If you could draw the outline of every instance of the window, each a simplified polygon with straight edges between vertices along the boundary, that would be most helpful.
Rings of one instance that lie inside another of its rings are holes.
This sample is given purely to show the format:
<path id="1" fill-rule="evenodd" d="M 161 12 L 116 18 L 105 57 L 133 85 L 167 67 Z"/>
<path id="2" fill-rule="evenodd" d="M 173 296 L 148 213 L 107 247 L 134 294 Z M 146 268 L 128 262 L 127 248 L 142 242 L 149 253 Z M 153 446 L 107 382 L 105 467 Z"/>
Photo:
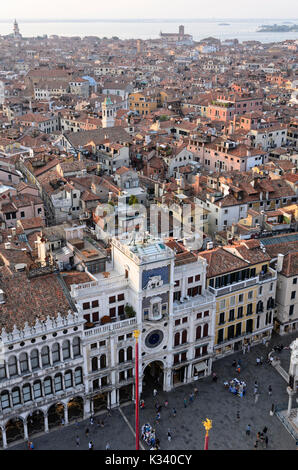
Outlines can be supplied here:
<path id="1" fill-rule="evenodd" d="M 229 312 L 229 321 L 233 321 L 235 317 L 235 310 L 233 309 L 232 308 Z"/>
<path id="2" fill-rule="evenodd" d="M 241 329 L 242 325 L 240 321 L 239 323 L 236 324 L 236 331 L 235 335 L 236 337 L 241 335 Z"/>
<path id="3" fill-rule="evenodd" d="M 183 330 L 182 335 L 181 344 L 185 344 L 187 341 L 187 331 L 185 330 Z"/>
<path id="4" fill-rule="evenodd" d="M 220 299 L 219 306 L 220 310 L 223 310 L 225 307 L 225 299 L 221 300 Z"/>
<path id="5" fill-rule="evenodd" d="M 52 359 L 53 363 L 56 363 L 60 361 L 60 347 L 58 343 L 55 343 L 52 347 Z"/>
<path id="6" fill-rule="evenodd" d="M 22 353 L 20 356 L 20 367 L 21 373 L 26 372 L 29 370 L 28 365 L 28 357 L 26 353 Z"/>
<path id="7" fill-rule="evenodd" d="M 230 304 L 231 308 L 233 306 L 235 306 L 235 296 L 231 296 L 230 299 Z"/>
<path id="8" fill-rule="evenodd" d="M 117 302 L 116 301 L 116 296 L 113 296 L 109 297 L 109 304 Z"/>
<path id="9" fill-rule="evenodd" d="M 10 404 L 9 393 L 6 391 L 5 391 L 1 393 L 1 404 L 2 410 L 9 408 L 10 408 Z"/>
<path id="10" fill-rule="evenodd" d="M 48 346 L 44 346 L 41 351 L 41 354 L 42 366 L 48 366 L 50 363 L 49 347 Z"/>
<path id="11" fill-rule="evenodd" d="M 247 315 L 253 314 L 252 313 L 252 309 L 253 305 L 252 304 L 248 304 L 247 307 Z"/>
<path id="12" fill-rule="evenodd" d="M 218 329 L 218 338 L 217 343 L 219 344 L 224 341 L 223 340 L 224 329 L 220 329 L 219 331 Z"/>
<path id="13" fill-rule="evenodd" d="M 32 370 L 35 370 L 39 368 L 39 354 L 37 349 L 33 350 L 32 351 L 30 357 L 31 362 L 31 366 Z"/>
<path id="14" fill-rule="evenodd" d="M 49 377 L 44 380 L 44 391 L 45 395 L 49 395 L 52 394 L 52 382 L 50 377 Z"/>
<path id="15" fill-rule="evenodd" d="M 205 324 L 203 328 L 203 337 L 207 337 L 208 335 L 208 324 Z"/>
<path id="16" fill-rule="evenodd" d="M 294 278 L 293 280 L 293 284 L 297 284 L 297 278 Z"/>
<path id="17" fill-rule="evenodd" d="M 127 361 L 132 360 L 133 358 L 133 349 L 131 346 L 127 348 Z"/>
<path id="18" fill-rule="evenodd" d="M 200 281 L 200 275 L 199 274 L 195 276 L 195 280 L 196 282 Z"/>
<path id="19" fill-rule="evenodd" d="M 84 303 L 83 304 L 83 310 L 90 309 L 90 302 L 86 302 Z"/>
<path id="20" fill-rule="evenodd" d="M 124 301 L 124 293 L 120 294 L 119 294 L 117 298 L 118 301 L 121 302 L 119 301 Z"/>
<path id="21" fill-rule="evenodd" d="M 182 319 L 182 323 L 187 323 L 188 321 L 188 317 L 183 317 Z"/>
<path id="22" fill-rule="evenodd" d="M 290 316 L 293 315 L 294 311 L 294 305 L 291 305 L 289 309 L 289 314 Z"/>
<path id="23" fill-rule="evenodd" d="M 79 337 L 75 337 L 73 340 L 73 356 L 74 358 L 79 356 L 81 355 L 80 350 L 80 339 Z"/>
<path id="24" fill-rule="evenodd" d="M 193 283 L 193 277 L 189 277 L 188 279 L 188 283 Z"/>
<path id="25" fill-rule="evenodd" d="M 238 308 L 237 314 L 237 318 L 242 318 L 243 316 L 243 308 L 242 306 Z"/>
<path id="26" fill-rule="evenodd" d="M 219 316 L 219 325 L 222 324 L 226 323 L 225 322 L 225 312 L 221 312 Z"/>
<path id="27" fill-rule="evenodd" d="M 106 368 L 107 366 L 106 355 L 104 354 L 100 356 L 100 369 Z"/>
<path id="28" fill-rule="evenodd" d="M 204 317 L 208 317 L 209 315 L 209 311 L 204 311 Z"/>
<path id="29" fill-rule="evenodd" d="M 64 378 L 65 380 L 65 386 L 66 390 L 67 388 L 71 388 L 73 386 L 72 379 L 72 373 L 71 371 L 67 371 L 65 374 Z"/>
<path id="30" fill-rule="evenodd" d="M 62 390 L 63 389 L 62 382 L 62 376 L 61 374 L 57 374 L 54 378 L 54 386 L 55 392 L 58 392 Z"/>
<path id="31" fill-rule="evenodd" d="M 24 403 L 32 400 L 31 392 L 31 388 L 29 384 L 27 384 L 23 386 L 23 399 Z"/>
<path id="32" fill-rule="evenodd" d="M 248 298 L 250 301 L 253 297 L 253 291 L 249 291 L 248 294 Z"/>
<path id="33" fill-rule="evenodd" d="M 83 383 L 83 379 L 82 370 L 81 368 L 76 368 L 75 370 L 74 377 L 75 381 L 75 385 L 79 385 Z"/>
<path id="34" fill-rule="evenodd" d="M 109 311 L 109 316 L 112 318 L 116 316 L 116 307 L 112 307 L 114 308 L 110 308 Z"/>
<path id="35" fill-rule="evenodd" d="M 96 300 L 92 301 L 92 305 L 91 303 L 92 307 L 92 308 L 96 308 L 100 305 L 99 304 L 98 300 Z"/>
<path id="36" fill-rule="evenodd" d="M 296 291 L 292 291 L 291 294 L 291 299 L 295 299 L 296 293 Z"/>
<path id="37" fill-rule="evenodd" d="M 175 326 L 181 325 L 180 324 L 181 320 L 179 319 L 177 320 L 175 320 Z"/>
<path id="38" fill-rule="evenodd" d="M 124 349 L 120 349 L 118 353 L 118 359 L 119 363 L 123 363 L 125 361 L 124 354 Z"/>
<path id="39" fill-rule="evenodd" d="M 41 383 L 40 381 L 36 381 L 38 382 L 34 382 L 33 387 L 33 393 L 34 399 L 40 398 L 42 396 Z"/>
<path id="40" fill-rule="evenodd" d="M 238 299 L 239 303 L 243 303 L 244 295 L 242 294 L 240 294 Z"/>
<path id="41" fill-rule="evenodd" d="M 201 326 L 199 325 L 196 329 L 196 339 L 200 339 L 201 337 Z"/>
<path id="42" fill-rule="evenodd" d="M 0 380 L 6 378 L 6 371 L 5 364 L 0 364 Z"/>
<path id="43" fill-rule="evenodd" d="M 9 373 L 10 377 L 12 377 L 18 375 L 17 365 L 17 361 L 15 356 L 11 356 L 8 361 Z"/>
<path id="44" fill-rule="evenodd" d="M 16 388 L 12 389 L 12 394 L 11 392 L 12 398 L 12 405 L 15 406 L 21 403 L 20 391 L 19 388 Z"/>
<path id="45" fill-rule="evenodd" d="M 70 344 L 69 340 L 65 340 L 67 341 L 64 341 L 62 346 L 63 360 L 66 360 L 70 358 Z"/>

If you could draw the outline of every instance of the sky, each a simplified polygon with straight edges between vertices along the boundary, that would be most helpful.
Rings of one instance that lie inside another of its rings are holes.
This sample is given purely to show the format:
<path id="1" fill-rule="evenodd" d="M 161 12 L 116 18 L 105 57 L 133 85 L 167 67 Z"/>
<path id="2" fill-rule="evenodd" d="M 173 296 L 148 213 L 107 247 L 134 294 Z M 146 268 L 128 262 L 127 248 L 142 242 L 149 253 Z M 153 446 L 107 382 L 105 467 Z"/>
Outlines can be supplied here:
<path id="1" fill-rule="evenodd" d="M 298 19 L 298 0 L 250 0 L 245 2 L 241 0 L 214 0 L 210 1 L 202 0 L 112 0 L 105 1 L 101 0 L 89 0 L 85 2 L 81 0 L 52 0 L 48 1 L 32 0 L 11 0 L 1 2 L 1 20 L 10 20 L 16 18 L 20 21 L 26 19 L 108 19 L 149 18 L 166 19 L 211 18 L 255 18 L 272 19 L 276 18 L 287 19 Z"/>

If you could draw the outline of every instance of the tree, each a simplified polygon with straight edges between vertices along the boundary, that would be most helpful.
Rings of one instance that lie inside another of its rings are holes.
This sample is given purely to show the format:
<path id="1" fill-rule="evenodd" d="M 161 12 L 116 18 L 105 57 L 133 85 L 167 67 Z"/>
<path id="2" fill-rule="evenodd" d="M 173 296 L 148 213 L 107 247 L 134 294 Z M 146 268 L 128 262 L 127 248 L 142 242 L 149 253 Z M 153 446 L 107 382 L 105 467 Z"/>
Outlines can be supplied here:
<path id="1" fill-rule="evenodd" d="M 132 205 L 138 204 L 138 200 L 136 196 L 135 195 L 131 195 L 129 199 L 129 203 L 130 207 Z"/>

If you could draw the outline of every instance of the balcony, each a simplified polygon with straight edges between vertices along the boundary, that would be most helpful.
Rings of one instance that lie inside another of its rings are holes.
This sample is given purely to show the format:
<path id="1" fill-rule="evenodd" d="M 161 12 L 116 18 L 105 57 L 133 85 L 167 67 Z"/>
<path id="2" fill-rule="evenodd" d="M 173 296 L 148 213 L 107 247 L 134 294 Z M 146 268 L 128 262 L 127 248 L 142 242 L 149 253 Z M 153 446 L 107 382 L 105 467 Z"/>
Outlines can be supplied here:
<path id="1" fill-rule="evenodd" d="M 268 282 L 269 281 L 273 281 L 277 279 L 277 272 L 271 268 L 269 268 L 269 272 L 268 272 L 264 274 L 259 274 L 259 278 L 258 281 L 260 283 Z"/>
<path id="2" fill-rule="evenodd" d="M 137 323 L 137 319 L 135 318 L 131 318 L 125 320 L 112 323 L 110 323 L 89 329 L 88 330 L 84 330 L 84 336 L 85 338 L 98 335 L 104 334 L 110 332 L 116 331 L 127 328 L 133 328 Z"/>
<path id="3" fill-rule="evenodd" d="M 219 288 L 215 288 L 210 286 L 208 288 L 210 292 L 216 296 L 220 296 L 236 291 L 241 290 L 254 285 L 258 283 L 259 281 L 259 276 L 258 276 L 242 281 L 233 283 L 233 284 Z"/>
<path id="4" fill-rule="evenodd" d="M 183 313 L 190 313 L 192 309 L 198 309 L 203 308 L 209 304 L 214 300 L 212 295 L 207 291 L 206 290 L 205 294 L 192 297 L 187 297 L 183 299 L 178 301 L 174 301 L 173 306 L 173 311 L 174 315 L 177 315 Z"/>

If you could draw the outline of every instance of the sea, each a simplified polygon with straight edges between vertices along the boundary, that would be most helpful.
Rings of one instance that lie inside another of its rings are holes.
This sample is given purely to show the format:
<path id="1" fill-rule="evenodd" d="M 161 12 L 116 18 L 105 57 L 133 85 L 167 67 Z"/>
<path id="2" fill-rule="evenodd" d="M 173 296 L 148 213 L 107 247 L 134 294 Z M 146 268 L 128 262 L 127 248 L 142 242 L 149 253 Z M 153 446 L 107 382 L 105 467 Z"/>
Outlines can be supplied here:
<path id="1" fill-rule="evenodd" d="M 110 38 L 115 36 L 121 39 L 155 39 L 159 37 L 160 32 L 169 33 L 173 33 L 178 32 L 179 25 L 183 24 L 185 27 L 185 33 L 192 35 L 194 40 L 197 41 L 210 36 L 221 40 L 234 39 L 238 39 L 239 42 L 251 40 L 256 40 L 263 43 L 280 42 L 289 39 L 298 40 L 298 32 L 256 32 L 261 25 L 275 24 L 279 25 L 286 24 L 298 24 L 298 19 L 222 19 L 218 19 L 178 19 L 174 20 L 160 19 L 135 19 L 119 20 L 115 19 L 65 20 L 25 20 L 17 19 L 20 31 L 23 37 L 34 37 L 46 35 L 49 36 L 54 35 L 71 37 L 72 36 L 97 36 L 101 38 L 105 37 Z M 11 33 L 13 29 L 13 20 L 0 20 L 0 35 L 6 35 Z"/>

